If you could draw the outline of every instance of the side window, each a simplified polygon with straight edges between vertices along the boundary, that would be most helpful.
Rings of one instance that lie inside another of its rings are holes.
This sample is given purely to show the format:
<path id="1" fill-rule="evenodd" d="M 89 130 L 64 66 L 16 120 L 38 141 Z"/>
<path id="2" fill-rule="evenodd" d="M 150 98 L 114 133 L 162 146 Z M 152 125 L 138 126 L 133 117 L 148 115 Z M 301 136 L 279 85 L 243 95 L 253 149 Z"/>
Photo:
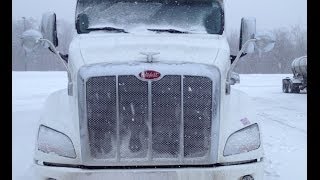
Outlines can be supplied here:
<path id="1" fill-rule="evenodd" d="M 220 5 L 216 4 L 213 4 L 213 6 L 211 12 L 205 17 L 204 21 L 204 25 L 206 29 L 207 32 L 211 34 L 222 34 L 224 29 L 224 13 Z"/>

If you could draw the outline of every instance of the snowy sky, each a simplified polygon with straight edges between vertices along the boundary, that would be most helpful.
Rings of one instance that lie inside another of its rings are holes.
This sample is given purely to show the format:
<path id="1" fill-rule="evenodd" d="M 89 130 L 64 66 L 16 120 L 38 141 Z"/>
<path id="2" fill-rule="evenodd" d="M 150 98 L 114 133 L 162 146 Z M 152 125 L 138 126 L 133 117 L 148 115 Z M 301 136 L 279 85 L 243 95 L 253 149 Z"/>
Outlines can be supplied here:
<path id="1" fill-rule="evenodd" d="M 293 25 L 299 24 L 303 26 L 307 26 L 307 0 L 227 0 L 226 5 L 226 11 L 227 24 L 229 27 L 238 29 L 240 26 L 240 21 L 241 17 L 256 17 L 257 21 L 257 29 L 271 29 L 279 27 L 287 27 Z M 74 20 L 74 12 L 76 0 L 12 0 L 13 10 L 13 19 L 17 19 L 23 17 L 33 17 L 40 20 L 42 13 L 48 11 L 52 11 L 56 12 L 58 18 L 61 18 L 71 22 L 75 21 Z"/>

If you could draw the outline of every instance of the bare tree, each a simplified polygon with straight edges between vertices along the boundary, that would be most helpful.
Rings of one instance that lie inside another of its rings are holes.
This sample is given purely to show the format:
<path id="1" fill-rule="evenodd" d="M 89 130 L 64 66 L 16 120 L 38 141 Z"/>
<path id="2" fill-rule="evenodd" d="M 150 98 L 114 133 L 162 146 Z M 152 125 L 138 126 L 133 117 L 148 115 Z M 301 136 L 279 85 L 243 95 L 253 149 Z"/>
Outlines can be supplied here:
<path id="1" fill-rule="evenodd" d="M 295 55 L 297 56 L 301 56 L 306 55 L 307 51 L 307 34 L 306 29 L 302 28 L 300 25 L 296 25 L 291 27 L 291 33 L 293 41 L 294 42 L 297 49 L 296 48 Z"/>

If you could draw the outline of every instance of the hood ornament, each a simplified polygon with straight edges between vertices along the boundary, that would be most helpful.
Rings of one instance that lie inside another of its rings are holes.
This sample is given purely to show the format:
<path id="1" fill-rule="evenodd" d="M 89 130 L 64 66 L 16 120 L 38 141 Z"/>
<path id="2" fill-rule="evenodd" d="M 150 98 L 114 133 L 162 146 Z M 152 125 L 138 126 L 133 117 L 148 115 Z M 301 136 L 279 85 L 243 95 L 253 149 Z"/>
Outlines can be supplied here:
<path id="1" fill-rule="evenodd" d="M 140 52 L 140 54 L 145 55 L 147 57 L 147 61 L 148 63 L 152 63 L 154 59 L 153 55 L 154 56 L 160 54 L 159 52 Z"/>

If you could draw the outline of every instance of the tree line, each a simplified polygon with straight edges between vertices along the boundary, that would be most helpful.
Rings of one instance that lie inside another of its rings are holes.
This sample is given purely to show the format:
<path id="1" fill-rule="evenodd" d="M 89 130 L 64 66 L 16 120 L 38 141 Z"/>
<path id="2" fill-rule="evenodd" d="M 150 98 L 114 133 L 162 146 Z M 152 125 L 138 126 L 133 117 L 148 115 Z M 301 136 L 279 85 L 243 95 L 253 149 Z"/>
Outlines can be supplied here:
<path id="1" fill-rule="evenodd" d="M 276 39 L 275 46 L 272 51 L 265 53 L 256 52 L 245 56 L 241 58 L 235 70 L 236 72 L 241 73 L 291 73 L 291 62 L 296 58 L 307 54 L 307 29 L 297 25 L 286 28 L 278 28 L 271 30 Z M 22 47 L 21 36 L 24 31 L 32 28 L 35 29 L 39 29 L 39 22 L 32 18 L 24 18 L 17 20 L 13 20 L 12 25 L 12 71 L 65 71 L 64 67 L 62 63 L 56 59 L 57 57 L 47 49 L 43 48 L 40 48 L 35 51 L 27 54 Z M 59 43 L 57 49 L 64 54 L 68 52 L 69 45 L 76 32 L 73 24 L 62 19 L 57 19 L 57 27 Z M 239 32 L 235 30 L 232 30 L 227 33 L 227 37 L 230 47 L 230 53 L 235 56 L 239 49 Z"/>

